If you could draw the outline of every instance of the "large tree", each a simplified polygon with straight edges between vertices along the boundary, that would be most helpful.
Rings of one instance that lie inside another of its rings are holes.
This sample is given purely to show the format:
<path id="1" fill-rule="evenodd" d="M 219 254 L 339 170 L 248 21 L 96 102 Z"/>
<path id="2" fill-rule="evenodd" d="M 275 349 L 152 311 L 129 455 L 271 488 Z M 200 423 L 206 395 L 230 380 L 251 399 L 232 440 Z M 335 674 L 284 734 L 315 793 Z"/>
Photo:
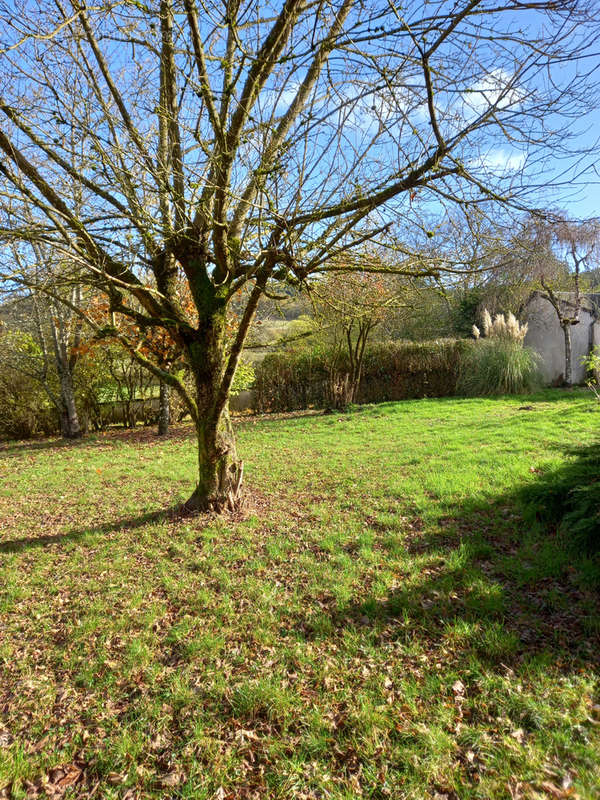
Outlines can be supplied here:
<path id="1" fill-rule="evenodd" d="M 35 239 L 54 248 L 73 273 L 56 277 L 71 280 L 86 278 L 109 297 L 112 315 L 129 317 L 141 332 L 164 327 L 183 352 L 194 377 L 194 392 L 138 350 L 138 358 L 183 396 L 197 429 L 199 477 L 188 506 L 199 509 L 237 503 L 243 474 L 228 416 L 228 393 L 259 299 L 274 280 L 300 282 L 332 263 L 343 269 L 378 270 L 382 260 L 342 259 L 365 240 L 401 241 L 401 230 L 421 231 L 425 242 L 436 233 L 428 223 L 452 203 L 462 209 L 489 204 L 523 206 L 547 178 L 543 169 L 548 153 L 567 155 L 566 121 L 593 100 L 587 62 L 597 31 L 592 12 L 580 0 L 463 0 L 399 3 L 370 0 L 214 0 L 197 6 L 196 0 L 54 0 L 13 0 L 0 4 L 0 148 L 5 156 L 0 168 L 5 238 Z M 419 265 L 399 246 L 394 270 L 429 275 L 454 266 L 443 258 Z M 228 307 L 241 290 L 245 302 L 232 337 L 227 335 Z M 178 287 L 183 276 L 193 299 L 192 314 L 180 301 Z"/>

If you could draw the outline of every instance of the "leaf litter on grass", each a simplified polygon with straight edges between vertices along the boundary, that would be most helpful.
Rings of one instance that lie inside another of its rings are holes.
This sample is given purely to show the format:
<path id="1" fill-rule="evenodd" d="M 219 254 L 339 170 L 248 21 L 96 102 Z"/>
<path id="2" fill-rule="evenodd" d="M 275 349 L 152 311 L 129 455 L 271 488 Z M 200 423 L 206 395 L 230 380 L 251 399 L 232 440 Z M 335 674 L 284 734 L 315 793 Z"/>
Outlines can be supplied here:
<path id="1" fill-rule="evenodd" d="M 0 644 L 0 788 L 6 798 L 38 796 L 287 798 L 348 797 L 480 798 L 595 797 L 600 784 L 596 754 L 599 746 L 596 593 L 581 577 L 580 565 L 555 555 L 545 540 L 524 531 L 511 484 L 536 478 L 529 465 L 558 460 L 565 435 L 552 413 L 541 432 L 528 422 L 513 430 L 505 427 L 512 401 L 494 423 L 504 433 L 502 447 L 515 443 L 510 470 L 482 475 L 476 430 L 459 424 L 486 412 L 488 400 L 453 406 L 429 401 L 388 407 L 381 418 L 368 408 L 352 412 L 333 442 L 321 418 L 246 421 L 238 428 L 255 500 L 237 518 L 184 518 L 161 511 L 174 505 L 173 492 L 161 476 L 178 470 L 186 434 L 156 446 L 149 435 L 115 437 L 104 483 L 90 493 L 86 478 L 105 449 L 83 443 L 70 463 L 71 449 L 52 446 L 10 456 L 22 466 L 10 503 L 3 505 L 0 599 L 4 635 Z M 443 461 L 455 493 L 440 500 L 431 466 L 407 452 L 422 427 L 432 434 L 440 425 L 453 454 Z M 571 403 L 577 440 L 590 430 L 589 417 Z M 160 451 L 161 470 L 142 471 Z M 140 465 L 140 472 L 120 470 L 119 460 Z M 447 410 L 456 414 L 456 430 L 448 431 Z M 371 447 L 356 453 L 368 430 Z M 469 485 L 477 489 L 465 504 Z M 278 445 L 270 444 L 277 425 Z"/>

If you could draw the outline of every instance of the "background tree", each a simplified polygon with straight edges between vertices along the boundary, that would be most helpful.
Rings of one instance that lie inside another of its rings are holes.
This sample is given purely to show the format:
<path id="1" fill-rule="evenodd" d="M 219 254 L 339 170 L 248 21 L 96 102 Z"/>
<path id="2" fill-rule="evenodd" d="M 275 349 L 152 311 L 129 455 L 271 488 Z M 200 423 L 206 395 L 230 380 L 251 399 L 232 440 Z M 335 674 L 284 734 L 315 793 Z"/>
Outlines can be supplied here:
<path id="1" fill-rule="evenodd" d="M 374 331 L 384 323 L 393 310 L 397 311 L 403 304 L 399 277 L 374 273 L 353 273 L 348 274 L 332 271 L 323 279 L 312 283 L 311 290 L 315 319 L 321 336 L 328 346 L 329 400 L 332 408 L 342 409 L 355 402 L 360 384 L 366 347 Z"/>
<path id="2" fill-rule="evenodd" d="M 52 277 L 57 267 L 52 261 L 53 254 L 50 248 L 37 241 L 33 241 L 26 254 L 21 246 L 11 248 L 12 259 L 17 269 L 12 275 L 19 290 L 13 301 L 14 310 L 13 321 L 15 327 L 30 334 L 37 345 L 37 359 L 30 358 L 27 368 L 31 376 L 38 380 L 57 411 L 62 436 L 71 439 L 81 437 L 82 431 L 75 396 L 75 372 L 83 339 L 83 320 L 81 314 L 87 304 L 84 298 L 81 284 L 75 282 L 70 286 L 53 286 Z"/>
<path id="3" fill-rule="evenodd" d="M 556 213 L 539 211 L 536 215 L 517 215 L 506 224 L 506 220 L 493 220 L 474 210 L 467 219 L 453 214 L 435 239 L 443 239 L 445 251 L 455 253 L 456 263 L 464 265 L 464 272 L 442 282 L 440 288 L 446 300 L 448 335 L 470 337 L 473 324 L 479 325 L 485 308 L 494 316 L 501 313 L 519 315 L 532 292 L 540 288 L 540 277 L 545 274 L 557 286 L 566 286 L 568 282 L 568 268 L 553 247 L 552 237 L 542 235 L 548 224 L 545 219 L 555 219 Z"/>
<path id="4" fill-rule="evenodd" d="M 257 4 L 238 0 L 210 3 L 199 13 L 195 0 L 161 0 L 154 5 L 71 2 L 50 5 L 32 0 L 0 4 L 1 148 L 0 187 L 6 215 L 0 231 L 5 238 L 35 239 L 51 246 L 108 297 L 111 315 L 130 319 L 140 332 L 164 327 L 185 356 L 194 382 L 193 390 L 136 347 L 135 357 L 183 396 L 197 430 L 198 484 L 188 503 L 190 508 L 233 506 L 239 498 L 243 472 L 228 416 L 228 397 L 240 355 L 260 298 L 274 279 L 300 283 L 321 270 L 326 262 L 386 233 L 392 248 L 400 230 L 414 229 L 430 239 L 436 231 L 423 225 L 425 215 L 443 217 L 445 206 L 522 205 L 549 177 L 542 167 L 548 152 L 566 155 L 569 139 L 560 123 L 594 101 L 587 62 L 598 28 L 586 2 L 546 0 L 509 4 L 480 0 L 404 4 L 326 0 L 315 5 L 293 0 Z M 227 339 L 228 306 L 244 286 L 246 302 L 231 343 Z M 178 288 L 185 279 L 194 304 L 191 313 L 181 305 Z M 395 270 L 415 273 L 400 247 Z M 442 261 L 422 272 L 429 276 L 452 267 Z M 362 261 L 353 268 L 378 272 L 379 265 Z"/>
<path id="5" fill-rule="evenodd" d="M 582 297 L 582 272 L 590 266 L 600 243 L 600 224 L 597 220 L 573 221 L 566 218 L 556 218 L 546 225 L 538 227 L 538 240 L 545 250 L 552 248 L 565 266 L 562 281 L 558 281 L 542 269 L 540 276 L 540 284 L 546 298 L 554 308 L 564 337 L 565 357 L 564 385 L 572 386 L 572 351 L 571 328 L 579 323 Z"/>

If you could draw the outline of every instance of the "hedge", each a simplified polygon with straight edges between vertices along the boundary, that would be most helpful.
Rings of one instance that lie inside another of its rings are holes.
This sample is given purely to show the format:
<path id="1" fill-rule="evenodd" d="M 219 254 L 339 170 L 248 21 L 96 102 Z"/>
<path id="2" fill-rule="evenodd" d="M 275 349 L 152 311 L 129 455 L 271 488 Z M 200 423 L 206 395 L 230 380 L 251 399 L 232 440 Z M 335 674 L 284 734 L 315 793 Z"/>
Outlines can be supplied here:
<path id="1" fill-rule="evenodd" d="M 358 403 L 380 402 L 425 397 L 440 397 L 453 395 L 456 391 L 463 355 L 477 343 L 468 340 L 440 339 L 426 342 L 396 341 L 373 344 L 365 354 L 362 378 L 358 396 Z M 256 411 L 290 411 L 311 407 L 324 408 L 327 403 L 327 379 L 331 353 L 323 348 L 308 349 L 290 349 L 269 355 L 255 368 L 254 405 Z"/>

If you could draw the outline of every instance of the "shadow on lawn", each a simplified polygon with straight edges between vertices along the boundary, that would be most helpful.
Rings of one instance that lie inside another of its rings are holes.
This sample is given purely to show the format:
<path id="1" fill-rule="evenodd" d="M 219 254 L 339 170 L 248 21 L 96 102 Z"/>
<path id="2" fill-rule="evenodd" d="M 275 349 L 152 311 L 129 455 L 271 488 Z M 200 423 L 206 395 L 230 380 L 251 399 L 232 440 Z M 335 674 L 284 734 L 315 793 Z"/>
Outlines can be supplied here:
<path id="1" fill-rule="evenodd" d="M 64 543 L 71 541 L 75 542 L 89 535 L 105 535 L 121 532 L 129 532 L 155 522 L 161 522 L 180 519 L 186 516 L 180 504 L 168 509 L 162 509 L 152 512 L 145 513 L 135 517 L 120 519 L 115 522 L 107 523 L 50 535 L 27 537 L 0 542 L 0 553 L 15 553 L 32 548 Z"/>
<path id="2" fill-rule="evenodd" d="M 409 582 L 401 579 L 389 587 L 386 597 L 368 596 L 340 608 L 333 596 L 317 598 L 319 612 L 290 619 L 292 629 L 309 639 L 350 626 L 367 628 L 377 622 L 383 638 L 425 636 L 433 643 L 454 640 L 480 658 L 506 664 L 531 654 L 549 652 L 558 661 L 600 664 L 600 443 L 565 452 L 568 459 L 558 468 L 541 475 L 534 481 L 488 501 L 470 500 L 447 510 L 430 531 L 415 528 L 405 545 L 412 554 L 425 556 L 423 570 Z M 133 530 L 151 523 L 181 519 L 181 507 L 173 507 L 54 535 L 23 538 L 0 543 L 0 553 L 14 553 L 27 549 L 81 539 L 89 535 L 105 536 Z M 391 533 L 377 525 L 378 533 Z"/>
<path id="3" fill-rule="evenodd" d="M 566 451 L 569 461 L 535 481 L 487 502 L 466 501 L 439 519 L 434 532 L 415 531 L 406 545 L 411 553 L 430 557 L 416 580 L 392 584 L 385 598 L 375 597 L 339 608 L 332 597 L 320 605 L 335 630 L 350 626 L 380 629 L 382 638 L 425 637 L 432 643 L 455 642 L 460 649 L 492 663 L 515 664 L 527 656 L 545 653 L 551 655 L 555 666 L 600 665 L 600 444 Z M 318 637 L 324 632 L 322 614 L 300 620 L 298 627 L 306 638 Z"/>
<path id="4" fill-rule="evenodd" d="M 0 457 L 8 457 L 21 455 L 30 452 L 58 449 L 73 448 L 95 448 L 105 446 L 111 446 L 116 443 L 136 445 L 137 444 L 161 444 L 168 441 L 182 441 L 193 437 L 194 430 L 190 423 L 183 423 L 173 424 L 166 436 L 158 436 L 155 428 L 147 426 L 132 428 L 111 428 L 103 432 L 91 434 L 78 439 L 70 440 L 57 438 L 0 442 Z"/>

